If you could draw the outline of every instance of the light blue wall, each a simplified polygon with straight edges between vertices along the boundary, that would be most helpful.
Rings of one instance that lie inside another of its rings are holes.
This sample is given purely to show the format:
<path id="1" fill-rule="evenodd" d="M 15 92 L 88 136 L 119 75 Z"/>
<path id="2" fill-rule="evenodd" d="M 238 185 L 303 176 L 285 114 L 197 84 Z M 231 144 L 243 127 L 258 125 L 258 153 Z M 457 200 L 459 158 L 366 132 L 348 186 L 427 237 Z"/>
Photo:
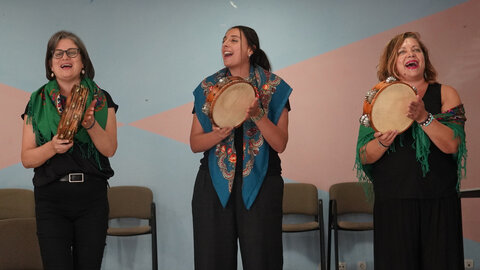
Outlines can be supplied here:
<path id="1" fill-rule="evenodd" d="M 395 1 L 373 0 L 364 1 L 346 0 L 311 0 L 307 1 L 277 0 L 199 1 L 185 0 L 1 0 L 0 6 L 0 82 L 31 93 L 46 81 L 44 77 L 44 56 L 48 38 L 56 31 L 63 29 L 77 33 L 85 43 L 96 70 L 96 80 L 101 87 L 109 91 L 119 106 L 118 121 L 127 124 L 192 101 L 192 91 L 203 78 L 222 67 L 220 47 L 224 33 L 230 26 L 241 24 L 250 26 L 257 30 L 261 41 L 261 47 L 266 51 L 275 70 L 291 65 L 413 20 L 427 16 L 464 2 L 464 0 L 415 0 Z M 189 146 L 127 125 L 118 130 L 119 148 L 111 163 L 116 173 L 110 185 L 146 185 L 154 191 L 158 217 L 159 269 L 193 269 L 193 247 L 190 203 L 196 171 L 201 155 L 191 153 Z M 104 269 L 150 269 L 150 236 L 127 239 L 108 239 L 104 260 Z M 318 232 L 285 236 L 285 269 L 318 269 Z M 347 261 L 349 269 L 356 269 L 356 261 L 364 260 L 372 270 L 372 233 L 360 234 L 341 234 L 341 260 Z M 17 164 L 0 171 L 0 187 L 17 187 L 32 188 L 31 180 L 33 172 Z M 478 261 L 478 243 L 467 242 L 473 253 L 469 255 Z M 320 196 L 328 203 L 328 195 L 320 190 Z"/>

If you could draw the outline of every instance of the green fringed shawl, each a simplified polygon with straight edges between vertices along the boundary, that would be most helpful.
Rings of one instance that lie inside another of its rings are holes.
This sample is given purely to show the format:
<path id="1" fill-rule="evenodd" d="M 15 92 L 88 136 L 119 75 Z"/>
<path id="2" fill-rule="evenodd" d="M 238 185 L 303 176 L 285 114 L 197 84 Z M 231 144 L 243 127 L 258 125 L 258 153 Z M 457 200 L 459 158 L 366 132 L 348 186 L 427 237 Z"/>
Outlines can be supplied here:
<path id="1" fill-rule="evenodd" d="M 57 133 L 57 129 L 61 116 L 62 108 L 60 100 L 60 89 L 56 80 L 52 80 L 32 93 L 27 108 L 27 124 L 32 124 L 33 130 L 35 134 L 36 144 L 40 146 L 50 141 Z M 96 120 L 104 130 L 105 128 L 108 114 L 105 95 L 92 80 L 84 78 L 81 82 L 89 91 L 85 109 L 89 106 L 92 101 L 96 102 L 94 115 Z M 82 153 L 82 157 L 89 158 L 93 156 L 100 168 L 99 153 L 84 127 L 80 125 L 74 138 L 74 143 L 82 147 L 78 148 L 88 150 Z M 74 151 L 72 146 L 69 151 Z M 94 100 L 94 95 L 97 98 Z"/>
<path id="2" fill-rule="evenodd" d="M 457 190 L 459 190 L 460 184 L 460 180 L 466 176 L 466 163 L 467 151 L 466 147 L 464 126 L 466 119 L 463 104 L 458 106 L 447 111 L 447 112 L 434 115 L 436 120 L 452 129 L 454 133 L 454 138 L 459 138 L 460 142 L 457 153 L 453 154 L 453 156 L 456 160 L 457 164 L 457 173 L 458 179 L 457 186 Z M 370 164 L 361 164 L 361 156 L 364 155 L 362 148 L 365 144 L 374 139 L 374 135 L 375 131 L 371 128 L 360 125 L 360 127 L 357 141 L 355 167 L 357 179 L 364 183 L 375 182 L 371 175 L 372 165 Z M 416 151 L 416 159 L 421 164 L 423 176 L 425 176 L 429 171 L 428 157 L 430 153 L 430 139 L 418 124 L 414 122 L 411 130 L 414 141 L 412 146 Z M 373 194 L 371 190 L 366 189 L 367 196 L 371 199 Z M 395 147 L 393 143 L 387 151 L 390 152 L 395 152 Z M 403 142 L 399 143 L 403 146 Z"/>

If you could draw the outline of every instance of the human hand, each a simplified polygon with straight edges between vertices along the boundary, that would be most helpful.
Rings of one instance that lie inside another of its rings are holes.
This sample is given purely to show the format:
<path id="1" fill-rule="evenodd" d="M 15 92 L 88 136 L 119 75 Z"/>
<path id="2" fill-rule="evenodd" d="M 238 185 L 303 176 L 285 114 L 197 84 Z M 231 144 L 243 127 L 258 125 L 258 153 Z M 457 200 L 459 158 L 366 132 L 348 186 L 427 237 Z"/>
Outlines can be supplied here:
<path id="1" fill-rule="evenodd" d="M 417 95 L 415 101 L 410 102 L 408 106 L 407 117 L 419 123 L 423 121 L 428 118 L 428 113 L 425 108 L 423 100 Z"/>
<path id="2" fill-rule="evenodd" d="M 247 118 L 251 118 L 254 122 L 256 122 L 261 119 L 264 115 L 264 113 L 263 109 L 259 107 L 259 105 L 258 98 L 256 98 L 250 105 L 247 109 L 246 114 L 247 114 Z"/>
<path id="3" fill-rule="evenodd" d="M 52 147 L 55 153 L 60 154 L 64 153 L 70 149 L 73 145 L 73 141 L 66 140 L 64 139 L 60 139 L 58 138 L 58 134 L 57 134 L 52 138 L 51 143 Z"/>
<path id="4" fill-rule="evenodd" d="M 383 132 L 385 133 L 379 132 L 374 133 L 374 137 L 378 140 L 379 144 L 384 147 L 387 148 L 391 145 L 398 134 L 398 131 L 394 130 L 389 130 L 391 131 Z"/>
<path id="5" fill-rule="evenodd" d="M 97 102 L 97 100 L 96 95 L 94 98 L 87 109 L 86 110 L 83 118 L 82 125 L 86 130 L 90 129 L 94 126 L 95 122 L 94 111 L 95 113 L 95 106 Z"/>
<path id="6" fill-rule="evenodd" d="M 212 132 L 215 134 L 222 140 L 229 136 L 231 133 L 233 129 L 233 127 L 223 127 L 213 126 L 212 128 Z"/>
<path id="7" fill-rule="evenodd" d="M 260 110 L 258 100 L 258 98 L 255 98 L 247 109 L 247 115 L 248 117 L 252 117 L 256 116 L 259 112 Z"/>

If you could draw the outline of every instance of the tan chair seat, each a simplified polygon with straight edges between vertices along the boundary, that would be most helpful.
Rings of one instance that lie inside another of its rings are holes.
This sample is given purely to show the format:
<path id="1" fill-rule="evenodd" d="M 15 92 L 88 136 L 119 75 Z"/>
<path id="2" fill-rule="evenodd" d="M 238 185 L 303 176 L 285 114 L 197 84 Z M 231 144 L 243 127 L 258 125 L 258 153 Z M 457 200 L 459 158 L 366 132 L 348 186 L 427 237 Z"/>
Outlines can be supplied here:
<path id="1" fill-rule="evenodd" d="M 305 231 L 318 230 L 319 226 L 318 222 L 316 222 L 312 221 L 312 222 L 303 223 L 295 224 L 283 224 L 282 226 L 282 230 L 285 232 L 300 232 Z"/>
<path id="2" fill-rule="evenodd" d="M 108 227 L 107 234 L 113 236 L 130 236 L 137 235 L 148 234 L 152 231 L 150 226 L 139 226 L 135 227 L 115 228 Z"/>
<path id="3" fill-rule="evenodd" d="M 360 231 L 369 230 L 373 230 L 373 222 L 356 222 L 342 221 L 338 221 L 338 225 L 339 229 L 345 230 Z"/>

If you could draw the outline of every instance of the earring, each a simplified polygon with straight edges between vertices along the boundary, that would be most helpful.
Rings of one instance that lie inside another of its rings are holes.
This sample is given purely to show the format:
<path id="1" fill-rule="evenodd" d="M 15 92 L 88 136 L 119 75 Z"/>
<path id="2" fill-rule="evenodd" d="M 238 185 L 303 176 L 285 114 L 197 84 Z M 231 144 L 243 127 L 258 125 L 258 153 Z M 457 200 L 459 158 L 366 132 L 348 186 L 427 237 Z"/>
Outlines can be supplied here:
<path id="1" fill-rule="evenodd" d="M 55 76 L 55 75 L 52 71 L 51 76 L 53 79 Z"/>
<path id="2" fill-rule="evenodd" d="M 81 71 L 82 76 L 83 75 L 85 74 L 85 70 L 83 68 Z"/>

